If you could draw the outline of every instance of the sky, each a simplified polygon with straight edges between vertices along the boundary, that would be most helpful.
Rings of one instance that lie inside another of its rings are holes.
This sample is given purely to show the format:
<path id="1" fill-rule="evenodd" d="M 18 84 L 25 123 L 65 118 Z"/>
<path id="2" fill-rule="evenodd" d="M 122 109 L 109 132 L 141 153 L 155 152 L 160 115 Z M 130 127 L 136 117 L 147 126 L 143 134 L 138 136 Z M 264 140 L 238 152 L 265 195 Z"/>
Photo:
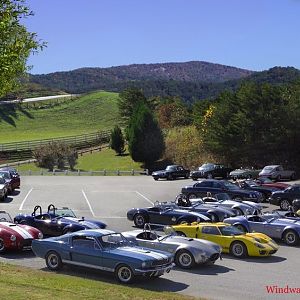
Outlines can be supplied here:
<path id="1" fill-rule="evenodd" d="M 31 74 L 42 74 L 60 71 L 67 71 L 84 67 L 106 67 L 133 64 L 193 61 L 197 60 L 227 65 L 257 71 L 265 70 L 275 66 L 292 66 L 300 69 L 300 0 L 27 0 L 26 3 L 35 15 L 22 21 L 30 32 L 37 32 L 38 38 L 48 43 L 47 47 L 37 54 L 31 55 L 27 64 L 32 65 Z"/>

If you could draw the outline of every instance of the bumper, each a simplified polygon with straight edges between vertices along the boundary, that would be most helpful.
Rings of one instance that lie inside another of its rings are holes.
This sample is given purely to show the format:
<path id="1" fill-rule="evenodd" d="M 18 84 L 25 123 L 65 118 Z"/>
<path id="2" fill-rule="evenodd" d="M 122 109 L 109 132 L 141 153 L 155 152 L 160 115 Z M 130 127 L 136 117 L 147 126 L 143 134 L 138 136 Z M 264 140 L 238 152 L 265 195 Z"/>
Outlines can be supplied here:
<path id="1" fill-rule="evenodd" d="M 258 203 L 262 203 L 263 201 L 263 197 L 252 198 L 248 197 L 244 197 L 244 200 L 253 202 Z"/>
<path id="2" fill-rule="evenodd" d="M 164 266 L 152 268 L 146 269 L 135 269 L 134 271 L 135 275 L 150 276 L 150 277 L 155 276 L 159 276 L 164 274 L 165 273 L 169 273 L 170 271 L 175 265 L 176 264 L 172 263 Z"/>
<path id="3" fill-rule="evenodd" d="M 276 253 L 279 247 L 277 247 L 279 246 L 272 243 L 270 243 L 265 245 L 265 248 L 261 249 L 260 248 L 256 248 L 254 252 L 252 254 L 250 251 L 249 255 L 252 256 L 268 256 L 272 255 Z"/>

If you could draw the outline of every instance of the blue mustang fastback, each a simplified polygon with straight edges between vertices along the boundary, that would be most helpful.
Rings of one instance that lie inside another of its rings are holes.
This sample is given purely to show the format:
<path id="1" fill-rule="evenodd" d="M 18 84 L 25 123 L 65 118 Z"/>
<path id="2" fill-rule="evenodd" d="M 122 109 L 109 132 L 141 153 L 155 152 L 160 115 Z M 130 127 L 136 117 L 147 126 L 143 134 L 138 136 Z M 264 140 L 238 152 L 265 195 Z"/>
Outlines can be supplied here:
<path id="1" fill-rule="evenodd" d="M 173 261 L 174 257 L 170 253 L 136 246 L 129 242 L 122 234 L 104 229 L 96 229 L 94 230 L 84 230 L 71 233 L 58 237 L 54 237 L 32 242 L 32 249 L 37 257 L 45 258 L 47 267 L 51 270 L 58 270 L 65 264 L 87 267 L 113 272 L 117 280 L 122 283 L 131 283 L 137 276 L 158 277 L 171 270 L 174 265 Z"/>

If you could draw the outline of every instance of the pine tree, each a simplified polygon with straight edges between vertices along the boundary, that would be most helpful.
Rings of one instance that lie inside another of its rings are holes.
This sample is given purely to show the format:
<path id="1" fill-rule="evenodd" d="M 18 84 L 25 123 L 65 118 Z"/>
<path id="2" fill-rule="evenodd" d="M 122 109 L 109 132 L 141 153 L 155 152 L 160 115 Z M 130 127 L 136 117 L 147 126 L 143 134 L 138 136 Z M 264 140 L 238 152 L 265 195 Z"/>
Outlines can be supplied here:
<path id="1" fill-rule="evenodd" d="M 123 135 L 121 129 L 118 125 L 116 125 L 111 133 L 110 146 L 118 155 L 122 155 L 125 151 L 125 143 Z"/>

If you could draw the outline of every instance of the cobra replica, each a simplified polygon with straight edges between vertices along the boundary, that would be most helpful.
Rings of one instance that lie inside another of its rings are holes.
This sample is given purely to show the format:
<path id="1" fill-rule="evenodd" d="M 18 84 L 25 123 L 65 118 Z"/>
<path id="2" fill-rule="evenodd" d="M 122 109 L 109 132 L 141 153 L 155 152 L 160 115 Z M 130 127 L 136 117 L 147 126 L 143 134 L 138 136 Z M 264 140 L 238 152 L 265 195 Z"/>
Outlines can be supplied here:
<path id="1" fill-rule="evenodd" d="M 106 228 L 106 224 L 99 221 L 90 220 L 86 220 L 82 217 L 81 219 L 77 218 L 73 211 L 66 207 L 60 208 L 56 208 L 53 204 L 49 204 L 48 208 L 46 213 L 43 213 L 41 206 L 36 206 L 31 214 L 19 214 L 14 218 L 14 222 L 18 224 L 24 224 L 32 226 L 39 229 L 44 235 L 51 236 L 57 236 L 71 232 L 87 229 L 93 229 Z"/>
<path id="2" fill-rule="evenodd" d="M 156 278 L 171 270 L 173 266 L 173 256 L 171 253 L 155 250 L 146 249 L 133 245 L 121 234 L 105 229 L 96 229 L 94 230 L 87 230 L 79 231 L 56 237 L 33 241 L 32 246 L 32 250 L 37 256 L 45 259 L 47 267 L 51 270 L 55 271 L 61 269 L 64 264 L 88 267 L 111 272 L 115 274 L 116 279 L 122 283 L 129 283 L 139 276 Z"/>

